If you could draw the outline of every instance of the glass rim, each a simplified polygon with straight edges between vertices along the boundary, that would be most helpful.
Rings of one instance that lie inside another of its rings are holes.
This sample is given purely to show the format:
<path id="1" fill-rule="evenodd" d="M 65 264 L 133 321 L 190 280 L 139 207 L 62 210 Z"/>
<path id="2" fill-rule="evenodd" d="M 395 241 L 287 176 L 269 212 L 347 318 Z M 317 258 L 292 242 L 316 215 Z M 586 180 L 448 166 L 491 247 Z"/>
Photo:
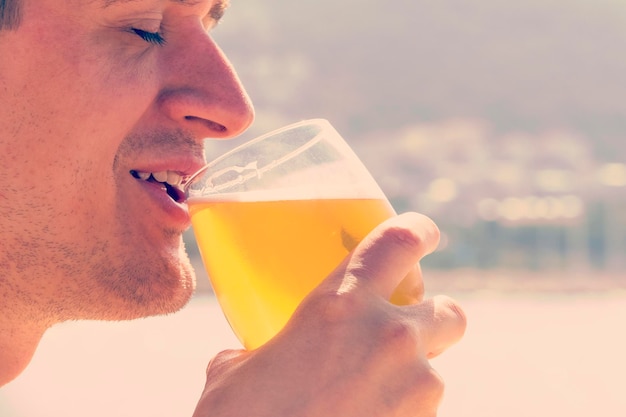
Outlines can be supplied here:
<path id="1" fill-rule="evenodd" d="M 193 174 L 187 178 L 183 185 L 183 190 L 185 194 L 199 177 L 203 176 L 208 169 L 234 154 L 242 150 L 268 138 L 304 125 L 320 124 L 332 128 L 332 126 L 328 120 L 323 118 L 313 118 L 311 119 L 306 119 L 286 125 L 263 134 L 241 144 L 210 161 L 203 166 Z M 288 154 L 277 160 L 276 164 L 280 163 L 305 150 L 317 143 L 321 139 L 318 134 L 317 140 L 313 137 L 305 143 Z"/>

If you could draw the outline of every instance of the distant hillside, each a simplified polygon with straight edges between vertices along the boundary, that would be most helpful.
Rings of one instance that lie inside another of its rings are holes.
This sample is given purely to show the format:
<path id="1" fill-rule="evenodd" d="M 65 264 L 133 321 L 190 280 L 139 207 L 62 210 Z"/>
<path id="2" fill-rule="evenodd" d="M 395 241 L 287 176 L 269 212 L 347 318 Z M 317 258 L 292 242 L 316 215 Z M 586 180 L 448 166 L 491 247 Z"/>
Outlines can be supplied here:
<path id="1" fill-rule="evenodd" d="M 578 131 L 591 140 L 592 148 L 599 157 L 626 158 L 626 2 L 618 0 L 528 0 L 521 2 L 506 2 L 499 0 L 447 0 L 429 1 L 399 0 L 392 2 L 365 0 L 330 1 L 326 0 L 236 0 L 214 35 L 234 63 L 256 104 L 260 130 L 297 119 L 315 116 L 327 117 L 351 138 L 367 132 L 393 130 L 422 121 L 434 121 L 460 117 L 486 119 L 498 129 L 530 131 L 564 127 Z"/>

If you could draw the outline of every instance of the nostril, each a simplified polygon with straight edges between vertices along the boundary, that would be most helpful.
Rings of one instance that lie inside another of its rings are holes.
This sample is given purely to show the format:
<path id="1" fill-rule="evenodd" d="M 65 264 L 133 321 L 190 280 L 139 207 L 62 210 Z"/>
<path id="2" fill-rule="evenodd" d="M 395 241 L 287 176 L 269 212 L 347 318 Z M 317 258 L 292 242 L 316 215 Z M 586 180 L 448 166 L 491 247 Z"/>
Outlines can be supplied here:
<path id="1" fill-rule="evenodd" d="M 183 117 L 188 121 L 200 123 L 204 125 L 209 129 L 213 131 L 220 132 L 224 132 L 228 129 L 223 125 L 215 122 L 211 120 L 208 120 L 200 117 L 192 116 L 188 116 L 190 115 Z"/>

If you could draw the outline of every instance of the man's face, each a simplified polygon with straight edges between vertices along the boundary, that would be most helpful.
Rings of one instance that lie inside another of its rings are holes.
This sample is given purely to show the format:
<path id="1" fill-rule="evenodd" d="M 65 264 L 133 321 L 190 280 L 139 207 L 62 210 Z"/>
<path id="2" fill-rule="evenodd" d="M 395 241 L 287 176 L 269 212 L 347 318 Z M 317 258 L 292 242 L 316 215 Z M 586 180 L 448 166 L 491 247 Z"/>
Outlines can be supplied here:
<path id="1" fill-rule="evenodd" d="M 150 173 L 169 173 L 169 183 L 196 170 L 203 162 L 202 138 L 227 138 L 242 132 L 252 121 L 252 107 L 229 63 L 207 33 L 216 23 L 224 5 L 218 0 L 22 0 L 22 23 L 17 30 L 0 32 L 0 172 L 6 184 L 0 191 L 0 224 L 4 248 L 0 252 L 0 261 L 10 276 L 21 277 L 14 285 L 31 286 L 23 294 L 35 294 L 37 302 L 62 319 L 77 318 L 121 319 L 172 311 L 184 305 L 193 290 L 193 275 L 182 244 L 181 233 L 189 224 L 186 208 L 175 188 L 145 177 Z"/>

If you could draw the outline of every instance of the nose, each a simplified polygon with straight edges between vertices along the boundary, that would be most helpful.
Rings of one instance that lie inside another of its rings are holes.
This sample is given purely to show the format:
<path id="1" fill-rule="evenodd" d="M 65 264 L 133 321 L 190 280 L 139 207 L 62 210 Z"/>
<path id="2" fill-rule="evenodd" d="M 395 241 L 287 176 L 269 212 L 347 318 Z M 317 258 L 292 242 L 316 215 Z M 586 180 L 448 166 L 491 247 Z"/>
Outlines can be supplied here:
<path id="1" fill-rule="evenodd" d="M 164 84 L 157 98 L 157 105 L 164 114 L 198 139 L 213 138 L 230 138 L 242 132 L 253 122 L 254 114 L 252 104 L 232 65 L 211 37 L 201 27 L 196 30 L 187 31 L 187 36 L 164 46 L 169 51 L 161 55 Z"/>

